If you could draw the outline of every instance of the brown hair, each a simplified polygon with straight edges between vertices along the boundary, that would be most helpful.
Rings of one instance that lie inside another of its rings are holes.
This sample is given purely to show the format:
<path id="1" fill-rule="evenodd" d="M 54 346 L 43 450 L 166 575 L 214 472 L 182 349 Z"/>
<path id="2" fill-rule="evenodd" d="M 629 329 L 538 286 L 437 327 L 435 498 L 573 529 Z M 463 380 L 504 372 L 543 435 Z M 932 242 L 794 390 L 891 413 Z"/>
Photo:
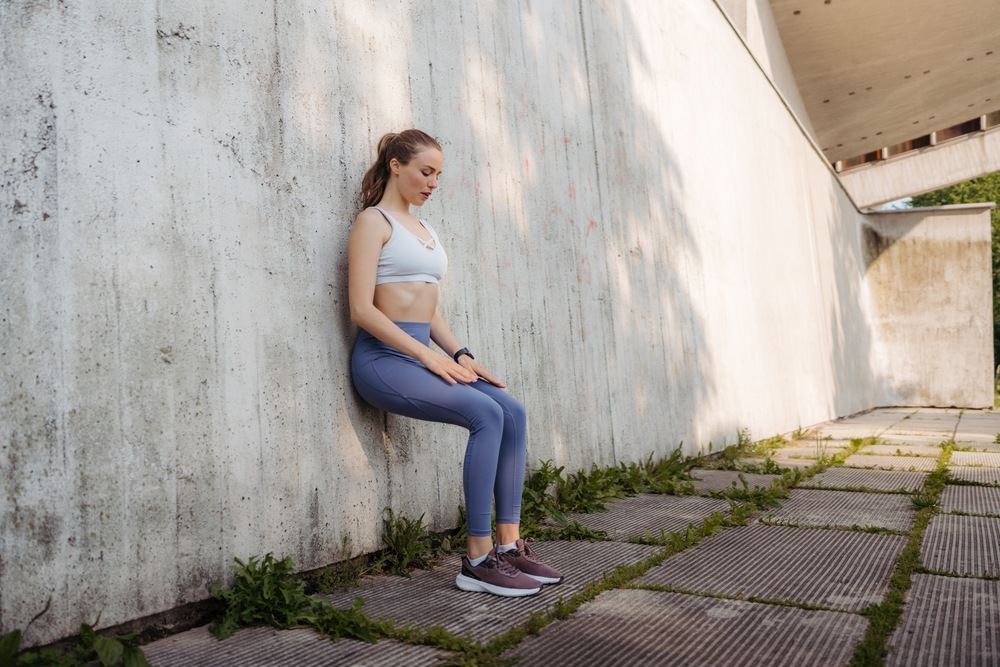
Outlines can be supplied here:
<path id="1" fill-rule="evenodd" d="M 389 163 L 394 157 L 400 163 L 406 165 L 420 150 L 431 147 L 441 150 L 440 144 L 431 136 L 419 129 L 410 129 L 397 133 L 388 133 L 381 138 L 378 145 L 378 158 L 365 174 L 362 182 L 360 198 L 363 209 L 373 206 L 381 200 L 389 181 L 390 171 Z"/>

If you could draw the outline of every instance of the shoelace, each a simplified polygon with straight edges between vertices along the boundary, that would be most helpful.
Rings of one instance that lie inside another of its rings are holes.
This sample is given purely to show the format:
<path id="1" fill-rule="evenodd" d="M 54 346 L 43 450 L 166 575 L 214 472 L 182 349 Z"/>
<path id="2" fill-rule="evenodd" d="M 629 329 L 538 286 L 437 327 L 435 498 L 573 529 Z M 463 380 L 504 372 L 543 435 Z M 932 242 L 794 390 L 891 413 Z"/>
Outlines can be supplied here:
<path id="1" fill-rule="evenodd" d="M 521 573 L 520 571 L 505 559 L 499 557 L 499 555 L 494 549 L 487 557 L 487 561 L 492 561 L 497 570 L 503 574 L 510 576 L 515 576 Z"/>
<path id="2" fill-rule="evenodd" d="M 507 553 L 515 557 L 520 556 L 532 562 L 539 562 L 533 551 L 528 545 L 528 540 L 526 539 L 522 541 L 523 546 L 523 550 L 515 549 Z"/>

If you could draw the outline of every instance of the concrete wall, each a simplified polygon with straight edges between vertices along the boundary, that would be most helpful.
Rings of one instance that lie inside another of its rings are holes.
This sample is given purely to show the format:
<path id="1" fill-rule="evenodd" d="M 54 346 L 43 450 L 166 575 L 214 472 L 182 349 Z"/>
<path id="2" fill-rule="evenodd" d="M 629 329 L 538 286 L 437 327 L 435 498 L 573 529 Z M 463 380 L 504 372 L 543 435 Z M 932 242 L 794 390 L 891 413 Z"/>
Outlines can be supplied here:
<path id="1" fill-rule="evenodd" d="M 460 429 L 386 416 L 360 402 L 346 372 L 353 332 L 347 316 L 345 245 L 361 178 L 382 132 L 417 125 L 441 138 L 446 157 L 443 187 L 421 213 L 436 226 L 453 259 L 442 303 L 455 331 L 529 408 L 530 463 L 549 458 L 571 470 L 667 454 L 681 443 L 689 456 L 731 443 L 742 426 L 761 438 L 874 406 L 886 395 L 869 317 L 859 214 L 717 6 L 708 0 L 686 2 L 482 3 L 337 0 L 121 2 L 5 4 L 0 18 L 3 181 L 0 443 L 0 633 L 22 626 L 52 598 L 52 610 L 30 629 L 31 643 L 68 635 L 84 620 L 109 625 L 205 598 L 211 583 L 225 579 L 233 557 L 274 552 L 307 569 L 378 548 L 383 507 L 445 529 L 456 524 L 465 436 Z"/>
<path id="2" fill-rule="evenodd" d="M 990 214 L 995 204 L 950 206 L 870 214 L 862 228 L 865 249 L 866 279 L 872 297 L 874 321 L 880 342 L 878 358 L 885 362 L 884 373 L 889 380 L 886 405 L 993 407 L 993 349 L 984 343 L 993 333 Z"/>

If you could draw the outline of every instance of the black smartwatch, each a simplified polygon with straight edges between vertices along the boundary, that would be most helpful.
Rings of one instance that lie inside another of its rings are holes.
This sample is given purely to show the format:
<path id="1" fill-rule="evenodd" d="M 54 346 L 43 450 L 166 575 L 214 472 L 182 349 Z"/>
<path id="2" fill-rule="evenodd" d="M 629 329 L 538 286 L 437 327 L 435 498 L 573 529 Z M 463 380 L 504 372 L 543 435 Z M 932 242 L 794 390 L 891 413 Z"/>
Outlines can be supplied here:
<path id="1" fill-rule="evenodd" d="M 453 358 L 457 363 L 462 355 L 468 355 L 471 359 L 475 359 L 471 352 L 467 348 L 463 347 L 456 352 L 453 356 Z"/>

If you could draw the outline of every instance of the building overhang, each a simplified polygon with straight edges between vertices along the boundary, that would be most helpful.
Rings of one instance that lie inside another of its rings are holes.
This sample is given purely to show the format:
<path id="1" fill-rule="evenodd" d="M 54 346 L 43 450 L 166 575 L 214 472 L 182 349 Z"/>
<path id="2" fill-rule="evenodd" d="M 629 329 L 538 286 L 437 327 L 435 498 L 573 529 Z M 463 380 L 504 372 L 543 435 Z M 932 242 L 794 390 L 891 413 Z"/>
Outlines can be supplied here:
<path id="1" fill-rule="evenodd" d="M 968 134 L 943 143 L 913 150 L 894 157 L 873 161 L 840 173 L 840 180 L 858 207 L 868 208 L 931 191 L 1000 170 L 1000 126 L 987 130 Z"/>
<path id="2" fill-rule="evenodd" d="M 915 0 L 770 0 L 772 11 L 816 140 L 830 164 L 847 161 L 898 145 L 907 146 L 936 132 L 978 120 L 985 129 L 1000 110 L 1000 3 L 995 0 L 965 0 L 955 3 Z"/>

